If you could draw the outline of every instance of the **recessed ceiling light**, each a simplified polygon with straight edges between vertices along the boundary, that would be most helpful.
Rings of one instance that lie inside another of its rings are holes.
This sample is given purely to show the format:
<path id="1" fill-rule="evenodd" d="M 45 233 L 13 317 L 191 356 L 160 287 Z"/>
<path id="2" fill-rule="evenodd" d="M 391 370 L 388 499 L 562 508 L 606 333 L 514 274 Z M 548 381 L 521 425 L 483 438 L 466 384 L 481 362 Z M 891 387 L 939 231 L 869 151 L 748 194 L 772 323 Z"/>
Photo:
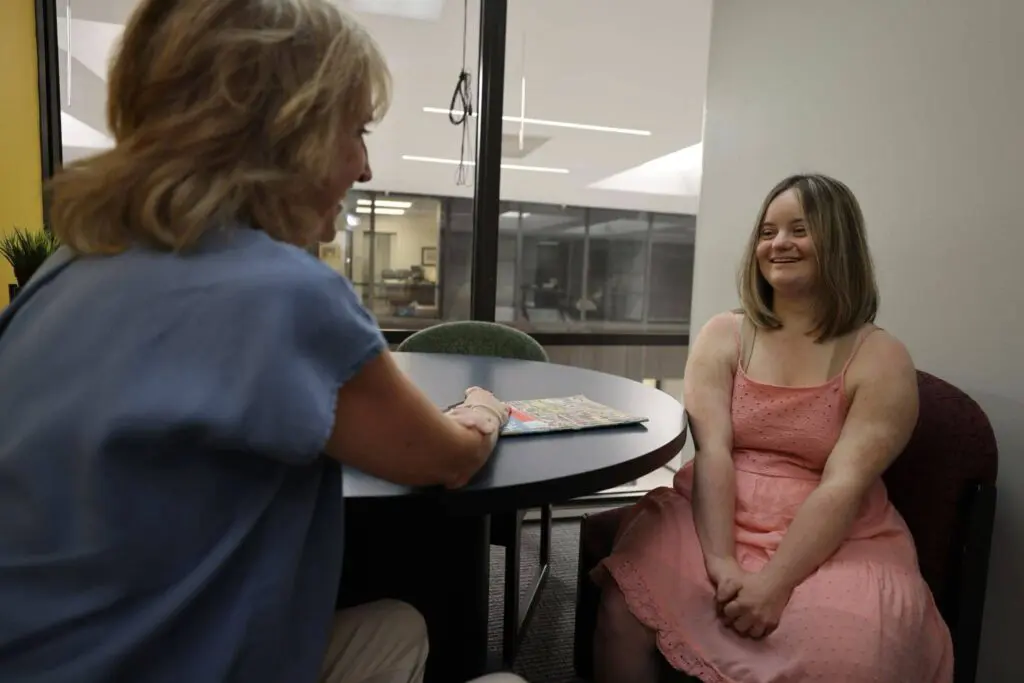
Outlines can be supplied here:
<path id="1" fill-rule="evenodd" d="M 532 215 L 528 212 L 522 212 L 522 213 L 515 211 L 510 211 L 500 214 L 500 218 L 519 218 L 520 216 L 523 218 L 527 218 Z"/>
<path id="2" fill-rule="evenodd" d="M 512 170 L 538 172 L 561 174 L 569 174 L 569 169 L 501 163 L 501 168 L 507 170 Z M 407 155 L 403 155 L 402 160 L 430 163 L 457 165 L 463 163 L 467 166 L 474 166 L 475 162 L 469 161 L 461 162 L 456 159 L 452 159 Z"/>
<path id="3" fill-rule="evenodd" d="M 408 209 L 412 207 L 412 202 L 404 201 L 377 199 L 374 204 L 378 208 L 389 208 Z M 358 206 L 373 206 L 375 201 L 368 199 L 360 199 L 356 201 Z"/>
<path id="4" fill-rule="evenodd" d="M 503 121 L 515 123 L 533 124 L 534 125 L 565 128 L 639 136 L 652 136 L 651 131 L 645 130 L 576 123 L 514 116 L 502 116 Z M 464 112 L 457 110 L 451 110 L 443 108 L 429 107 L 424 107 L 422 111 L 429 113 L 462 116 Z M 478 115 L 474 111 L 473 116 Z"/>
<path id="5" fill-rule="evenodd" d="M 379 215 L 387 215 L 400 216 L 406 214 L 406 210 L 397 208 L 377 207 L 373 208 L 364 206 L 357 206 L 356 213 L 363 214 L 369 214 L 373 213 Z"/>

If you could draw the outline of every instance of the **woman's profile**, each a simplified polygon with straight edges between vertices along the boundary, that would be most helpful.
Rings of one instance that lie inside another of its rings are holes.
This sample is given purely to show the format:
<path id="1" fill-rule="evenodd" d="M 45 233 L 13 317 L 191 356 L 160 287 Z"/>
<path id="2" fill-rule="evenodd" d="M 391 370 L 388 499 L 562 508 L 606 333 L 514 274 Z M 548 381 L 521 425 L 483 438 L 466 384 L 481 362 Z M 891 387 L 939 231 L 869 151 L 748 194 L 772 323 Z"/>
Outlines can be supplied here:
<path id="1" fill-rule="evenodd" d="M 321 239 L 332 240 L 339 203 L 353 184 L 371 178 L 364 136 L 387 108 L 390 74 L 378 47 L 362 28 L 327 0 L 143 0 L 128 23 L 109 77 L 108 124 L 116 145 L 64 169 L 52 183 L 52 228 L 63 244 L 0 319 L 0 680 L 54 683 L 239 681 L 245 683 L 390 681 L 422 681 L 428 648 L 424 619 L 410 606 L 387 600 L 335 613 L 343 550 L 342 477 L 347 466 L 408 486 L 462 486 L 487 462 L 508 412 L 487 390 L 468 387 L 464 404 L 446 416 L 399 372 L 380 330 L 349 283 L 306 251 Z"/>
<path id="2" fill-rule="evenodd" d="M 636 505 L 621 528 L 613 553 L 593 572 L 602 589 L 594 663 L 599 683 L 655 683 L 661 661 L 706 683 L 772 683 L 818 681 L 861 683 L 952 682 L 951 636 L 919 571 L 913 540 L 901 517 L 888 500 L 881 474 L 904 448 L 916 423 L 918 403 L 916 372 L 906 348 L 890 334 L 874 325 L 878 296 L 861 208 L 847 185 L 825 175 L 798 175 L 783 180 L 766 196 L 750 236 L 740 278 L 741 310 L 718 314 L 704 326 L 690 352 L 685 375 L 685 401 L 696 446 L 696 457 L 677 474 L 673 488 L 657 489 Z"/>

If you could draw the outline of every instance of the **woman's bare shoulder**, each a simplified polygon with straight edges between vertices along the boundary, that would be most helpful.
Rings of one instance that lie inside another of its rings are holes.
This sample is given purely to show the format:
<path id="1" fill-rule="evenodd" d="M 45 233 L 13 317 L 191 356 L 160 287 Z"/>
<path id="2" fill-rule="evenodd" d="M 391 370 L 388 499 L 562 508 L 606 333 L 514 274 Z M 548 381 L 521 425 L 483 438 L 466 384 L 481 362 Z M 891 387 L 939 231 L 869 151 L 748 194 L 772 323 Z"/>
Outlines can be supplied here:
<path id="1" fill-rule="evenodd" d="M 881 362 L 904 361 L 912 363 L 909 351 L 903 342 L 890 332 L 885 329 L 869 323 L 863 333 L 862 352 L 867 356 Z"/>
<path id="2" fill-rule="evenodd" d="M 718 313 L 708 320 L 701 329 L 701 335 L 706 335 L 712 338 L 720 338 L 725 337 L 734 338 L 740 324 L 743 318 L 743 313 L 732 310 Z"/>
<path id="3" fill-rule="evenodd" d="M 861 344 L 850 366 L 848 375 L 854 382 L 883 379 L 885 376 L 906 378 L 915 376 L 916 370 L 913 360 L 907 348 L 896 336 L 884 329 L 873 325 L 869 325 L 860 333 L 863 335 Z"/>
<path id="4" fill-rule="evenodd" d="M 733 311 L 726 311 L 717 314 L 708 320 L 702 327 L 696 339 L 692 343 L 691 353 L 695 353 L 707 360 L 714 358 L 721 359 L 731 359 L 736 356 L 739 327 L 743 316 Z"/>

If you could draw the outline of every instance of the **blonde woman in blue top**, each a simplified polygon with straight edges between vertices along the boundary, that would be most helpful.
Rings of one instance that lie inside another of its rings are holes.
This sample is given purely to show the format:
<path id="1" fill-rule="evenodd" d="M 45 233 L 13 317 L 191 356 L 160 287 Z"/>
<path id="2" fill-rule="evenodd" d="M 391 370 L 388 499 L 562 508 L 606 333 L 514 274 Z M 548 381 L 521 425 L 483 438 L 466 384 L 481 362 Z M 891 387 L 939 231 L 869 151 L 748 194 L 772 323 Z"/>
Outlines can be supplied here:
<path id="1" fill-rule="evenodd" d="M 375 323 L 347 282 L 305 251 L 319 239 L 331 239 L 338 205 L 353 183 L 371 176 L 363 136 L 386 109 L 389 76 L 384 60 L 368 34 L 326 0 L 145 0 L 131 18 L 110 74 L 108 116 L 115 148 L 67 167 L 53 183 L 52 228 L 64 244 L 0 320 L 0 680 L 42 683 L 156 682 L 335 683 L 404 683 L 421 681 L 428 648 L 423 618 L 403 603 L 376 603 L 333 614 L 342 562 L 342 465 L 349 465 L 401 484 L 461 486 L 487 461 L 508 411 L 485 390 L 468 389 L 466 408 L 445 417 L 398 370 Z"/>

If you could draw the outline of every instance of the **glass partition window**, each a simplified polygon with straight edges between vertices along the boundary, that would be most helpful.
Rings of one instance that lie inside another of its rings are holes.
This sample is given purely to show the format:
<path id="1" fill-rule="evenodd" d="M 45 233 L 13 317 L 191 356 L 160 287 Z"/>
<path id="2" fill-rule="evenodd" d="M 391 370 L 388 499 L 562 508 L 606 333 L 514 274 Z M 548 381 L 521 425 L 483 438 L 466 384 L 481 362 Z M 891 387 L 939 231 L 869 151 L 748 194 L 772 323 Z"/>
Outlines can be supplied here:
<path id="1" fill-rule="evenodd" d="M 647 277 L 650 259 L 650 216 L 641 212 L 624 212 L 597 209 L 588 212 L 588 248 L 587 271 L 589 319 L 606 323 L 629 324 L 643 324 L 646 320 L 647 296 Z"/>
<path id="2" fill-rule="evenodd" d="M 504 202 L 498 220 L 496 320 L 532 332 L 686 332 L 689 320 L 695 225 L 694 216 L 560 206 L 536 203 Z M 470 312 L 473 201 L 466 198 L 352 191 L 336 221 L 336 239 L 319 247 L 320 259 L 350 279 L 360 295 L 385 329 L 419 329 L 440 320 L 468 319 Z"/>
<path id="3" fill-rule="evenodd" d="M 614 14 L 595 24 L 572 22 L 575 10 L 560 2 L 514 2 L 508 8 L 501 188 L 503 200 L 498 216 L 481 216 L 479 230 L 497 230 L 495 320 L 532 332 L 625 333 L 688 333 L 693 263 L 694 212 L 700 172 L 699 143 L 707 46 L 679 41 L 678 26 L 706 26 L 705 3 L 673 5 L 667 22 L 663 2 L 656 6 L 662 21 L 649 23 L 654 0 L 639 0 L 640 5 L 605 9 Z M 346 199 L 334 239 L 315 250 L 323 261 L 348 278 L 384 329 L 418 329 L 440 321 L 470 318 L 474 191 L 472 177 L 478 116 L 468 117 L 466 128 L 452 125 L 447 112 L 455 79 L 464 65 L 476 89 L 479 1 L 440 4 L 434 13 L 410 12 L 394 3 L 356 3 L 345 0 L 341 4 L 355 14 L 380 43 L 394 75 L 394 100 L 390 113 L 367 140 L 374 179 Z M 108 65 L 135 1 L 112 3 L 94 0 L 55 0 L 64 161 L 88 156 L 113 144 L 105 119 Z M 644 39 L 628 51 L 607 51 L 605 29 L 644 26 Z M 672 166 L 670 176 L 652 176 L 652 161 L 667 159 L 684 147 L 686 167 Z M 608 98 L 607 79 L 616 82 L 616 97 Z M 467 175 L 456 172 L 458 160 L 468 161 Z"/>
<path id="4" fill-rule="evenodd" d="M 694 256 L 696 217 L 691 215 L 677 215 L 655 214 L 652 223 L 648 283 L 648 298 L 647 321 L 657 324 L 689 324 Z"/>
<path id="5" fill-rule="evenodd" d="M 601 3 L 601 19 L 584 22 L 574 20 L 588 11 L 587 3 L 524 1 L 508 3 L 503 106 L 500 239 L 496 319 L 532 332 L 680 334 L 688 332 L 693 256 L 693 219 L 699 194 L 702 159 L 701 139 L 711 2 L 666 3 L 658 0 L 636 0 L 630 3 Z M 630 49 L 608 49 L 625 41 Z M 554 224 L 534 225 L 558 217 Z"/>
<path id="6" fill-rule="evenodd" d="M 107 127 L 106 114 L 108 66 L 123 31 L 123 27 L 135 5 L 133 1 L 112 3 L 95 0 L 53 0 L 57 19 L 57 46 L 62 154 L 64 163 L 90 156 L 113 146 L 113 138 Z"/>
<path id="7" fill-rule="evenodd" d="M 432 197 L 354 191 L 349 194 L 336 220 L 336 235 L 334 240 L 318 247 L 321 260 L 349 279 L 365 304 L 385 328 L 422 327 L 441 317 L 442 302 L 440 279 L 440 237 L 443 201 Z"/>
<path id="8" fill-rule="evenodd" d="M 686 332 L 688 328 L 694 240 L 694 216 L 573 207 L 532 203 L 504 202 L 499 220 L 496 320 L 532 332 Z"/>
<path id="9" fill-rule="evenodd" d="M 584 284 L 582 278 L 585 253 L 585 210 L 539 204 L 505 204 L 499 218 L 499 247 L 497 281 L 496 320 L 529 329 L 563 329 L 567 323 L 581 319 L 581 307 L 585 308 Z"/>

